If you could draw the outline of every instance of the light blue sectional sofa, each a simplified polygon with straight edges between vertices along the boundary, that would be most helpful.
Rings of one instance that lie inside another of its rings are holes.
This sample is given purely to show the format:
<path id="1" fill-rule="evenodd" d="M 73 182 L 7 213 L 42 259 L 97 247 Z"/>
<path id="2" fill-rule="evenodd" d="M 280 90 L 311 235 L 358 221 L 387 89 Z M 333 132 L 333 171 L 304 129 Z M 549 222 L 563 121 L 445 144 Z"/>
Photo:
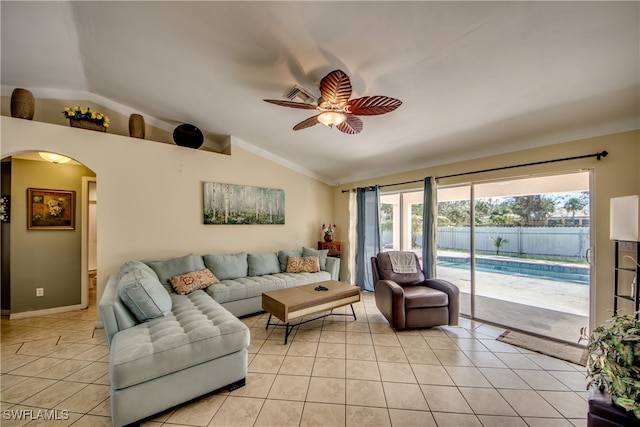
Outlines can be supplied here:
<path id="1" fill-rule="evenodd" d="M 122 426 L 135 422 L 202 395 L 223 388 L 234 389 L 244 385 L 247 369 L 247 348 L 250 342 L 249 328 L 237 317 L 262 311 L 261 292 L 329 280 L 338 280 L 340 259 L 325 256 L 327 252 L 304 248 L 274 253 L 249 254 L 245 252 L 233 254 L 188 255 L 177 258 L 149 261 L 130 261 L 124 264 L 119 271 L 109 277 L 99 304 L 99 308 L 110 349 L 111 411 L 113 426 Z M 185 294 L 178 294 L 170 282 L 173 278 L 208 270 L 220 281 L 203 289 L 193 290 Z M 321 270 L 317 272 L 287 273 L 287 261 L 290 256 L 318 256 Z"/>
<path id="2" fill-rule="evenodd" d="M 236 316 L 242 316 L 262 311 L 261 300 L 262 292 L 330 280 L 338 280 L 340 268 L 340 259 L 327 256 L 328 251 L 320 251 L 304 247 L 300 250 L 282 250 L 277 253 L 268 253 L 250 254 L 242 253 L 226 255 L 203 255 L 203 262 L 221 282 L 207 288 L 206 292 L 216 301 Z M 320 271 L 316 273 L 286 273 L 287 261 L 289 256 L 299 257 L 315 255 L 319 257 Z"/>

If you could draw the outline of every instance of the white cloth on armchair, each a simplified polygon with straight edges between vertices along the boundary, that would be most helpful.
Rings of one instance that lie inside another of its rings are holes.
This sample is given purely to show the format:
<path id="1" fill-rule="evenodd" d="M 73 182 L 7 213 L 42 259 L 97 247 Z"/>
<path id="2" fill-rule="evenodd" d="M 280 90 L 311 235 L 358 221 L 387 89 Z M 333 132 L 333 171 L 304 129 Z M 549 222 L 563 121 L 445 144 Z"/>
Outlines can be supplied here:
<path id="1" fill-rule="evenodd" d="M 416 258 L 413 252 L 391 251 L 388 252 L 393 271 L 395 273 L 418 273 L 418 268 L 416 264 Z"/>

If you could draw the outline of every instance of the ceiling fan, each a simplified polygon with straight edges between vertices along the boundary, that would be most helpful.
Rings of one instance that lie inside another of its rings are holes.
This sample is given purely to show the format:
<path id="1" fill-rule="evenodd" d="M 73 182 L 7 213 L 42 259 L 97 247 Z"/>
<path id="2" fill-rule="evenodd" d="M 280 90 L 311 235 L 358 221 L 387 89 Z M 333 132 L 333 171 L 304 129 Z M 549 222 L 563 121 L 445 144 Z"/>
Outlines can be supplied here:
<path id="1" fill-rule="evenodd" d="M 342 132 L 348 134 L 359 134 L 364 126 L 360 116 L 385 114 L 394 110 L 402 104 L 400 100 L 385 96 L 368 96 L 349 100 L 352 93 L 352 88 L 350 80 L 346 73 L 341 70 L 335 70 L 326 75 L 320 82 L 320 90 L 321 96 L 316 105 L 299 102 L 265 99 L 264 101 L 277 105 L 300 109 L 317 110 L 321 112 L 295 125 L 292 130 L 301 130 L 322 123 L 330 127 L 335 127 Z"/>

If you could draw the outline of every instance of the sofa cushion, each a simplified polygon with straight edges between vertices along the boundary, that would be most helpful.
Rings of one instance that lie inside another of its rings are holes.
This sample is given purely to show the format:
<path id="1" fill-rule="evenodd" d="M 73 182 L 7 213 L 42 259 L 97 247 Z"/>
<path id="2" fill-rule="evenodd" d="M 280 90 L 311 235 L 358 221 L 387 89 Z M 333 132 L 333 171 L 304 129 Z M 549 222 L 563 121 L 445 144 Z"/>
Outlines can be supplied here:
<path id="1" fill-rule="evenodd" d="M 279 273 L 271 275 L 257 276 L 250 276 L 242 278 L 223 280 L 203 290 L 221 304 L 260 296 L 264 292 L 324 281 L 331 280 L 331 274 L 325 271 L 321 271 L 316 273 Z"/>
<path id="2" fill-rule="evenodd" d="M 214 254 L 204 255 L 203 258 L 206 268 L 210 269 L 215 276 L 220 280 L 233 279 L 247 277 L 248 269 L 247 252 L 241 252 L 234 254 Z"/>
<path id="3" fill-rule="evenodd" d="M 152 269 L 146 264 L 140 261 L 131 260 L 124 263 L 121 267 L 119 271 L 119 278 L 123 277 L 126 274 L 134 269 L 143 270 L 149 273 L 153 277 L 159 280 L 157 275 L 153 269 Z"/>
<path id="4" fill-rule="evenodd" d="M 142 261 L 155 271 L 161 283 L 166 284 L 170 284 L 170 280 L 172 277 L 187 273 L 194 271 L 203 270 L 205 267 L 202 257 L 193 254 L 189 254 L 182 257 L 165 259 L 163 260 L 154 260 Z"/>
<path id="5" fill-rule="evenodd" d="M 318 256 L 321 270 L 324 271 L 326 270 L 326 261 L 329 250 L 318 250 L 310 248 L 304 247 L 303 248 L 302 254 L 304 257 L 309 256 Z"/>
<path id="6" fill-rule="evenodd" d="M 418 286 L 408 286 L 404 287 L 406 309 L 422 308 L 447 307 L 449 302 L 448 300 L 448 296 L 445 292 L 425 286 L 416 285 Z"/>
<path id="7" fill-rule="evenodd" d="M 314 273 L 320 271 L 319 259 L 317 256 L 301 257 L 293 257 L 289 256 L 288 260 L 286 273 Z"/>
<path id="8" fill-rule="evenodd" d="M 280 266 L 280 271 L 282 272 L 286 272 L 287 266 L 287 261 L 289 256 L 298 257 L 302 257 L 302 250 L 300 249 L 295 249 L 293 250 L 280 250 L 278 253 L 278 258 Z"/>
<path id="9" fill-rule="evenodd" d="M 184 295 L 199 289 L 203 289 L 214 284 L 219 282 L 218 280 L 209 269 L 205 268 L 205 269 L 188 273 L 181 275 L 172 277 L 170 281 L 173 288 L 178 294 Z"/>
<path id="10" fill-rule="evenodd" d="M 256 254 L 248 253 L 248 276 L 259 276 L 278 273 L 280 272 L 280 265 L 276 253 L 264 253 Z"/>
<path id="11" fill-rule="evenodd" d="M 156 277 L 152 275 L 147 271 L 143 269 L 133 269 L 120 278 L 118 285 L 118 295 L 122 301 L 138 320 L 142 322 L 167 315 L 171 310 L 172 306 L 171 297 Z"/>
<path id="12" fill-rule="evenodd" d="M 111 386 L 115 389 L 120 389 L 144 382 L 246 349 L 249 344 L 249 330 L 245 324 L 222 307 L 203 291 L 199 290 L 186 295 L 171 294 L 173 305 L 172 312 L 167 317 L 150 321 L 119 332 L 114 337 L 111 345 L 110 370 Z"/>

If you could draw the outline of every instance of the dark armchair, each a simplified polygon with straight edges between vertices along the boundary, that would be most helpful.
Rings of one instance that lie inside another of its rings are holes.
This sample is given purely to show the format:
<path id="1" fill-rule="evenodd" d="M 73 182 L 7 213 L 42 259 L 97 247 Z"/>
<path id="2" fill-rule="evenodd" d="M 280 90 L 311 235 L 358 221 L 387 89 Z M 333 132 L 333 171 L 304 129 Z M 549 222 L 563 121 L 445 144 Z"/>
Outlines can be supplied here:
<path id="1" fill-rule="evenodd" d="M 426 328 L 441 325 L 447 325 L 454 326 L 458 324 L 459 310 L 459 288 L 448 281 L 437 279 L 425 279 L 416 254 L 412 252 L 397 252 L 397 254 L 412 254 L 415 259 L 416 272 L 395 272 L 402 270 L 392 264 L 393 252 L 382 252 L 371 258 L 374 283 L 375 300 L 378 308 L 394 329 L 399 330 L 410 328 Z M 405 260 L 412 257 L 408 255 Z"/>

